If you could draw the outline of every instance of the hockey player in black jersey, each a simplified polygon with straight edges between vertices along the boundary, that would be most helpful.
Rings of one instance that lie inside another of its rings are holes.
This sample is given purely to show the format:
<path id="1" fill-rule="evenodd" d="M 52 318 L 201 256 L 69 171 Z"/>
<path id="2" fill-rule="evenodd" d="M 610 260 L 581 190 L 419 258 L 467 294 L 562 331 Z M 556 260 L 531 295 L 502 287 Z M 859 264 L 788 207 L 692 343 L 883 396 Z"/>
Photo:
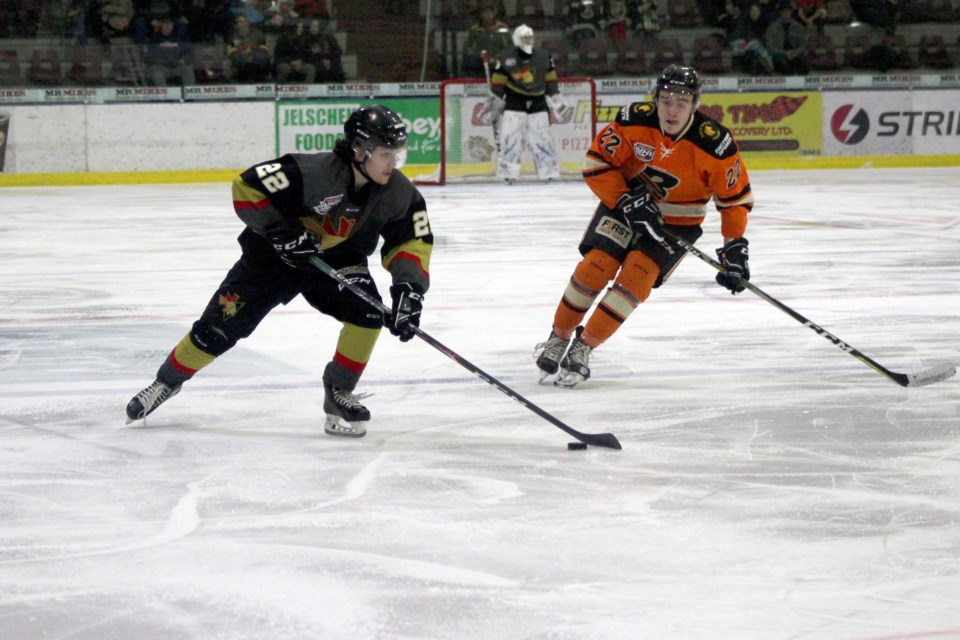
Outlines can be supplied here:
<path id="1" fill-rule="evenodd" d="M 233 181 L 234 211 L 246 226 L 238 238 L 243 253 L 213 295 L 202 314 L 161 365 L 154 382 L 131 399 L 126 408 L 129 423 L 143 418 L 180 391 L 184 382 L 251 333 L 272 309 L 301 295 L 313 308 L 342 322 L 335 353 L 323 372 L 325 428 L 327 434 L 357 437 L 365 435 L 370 412 L 353 392 L 368 362 L 383 325 L 403 341 L 411 340 L 419 323 L 424 295 L 429 285 L 429 264 L 433 239 L 422 194 L 397 169 L 405 153 L 407 129 L 398 116 L 386 107 L 376 105 L 357 109 L 348 120 L 333 153 L 291 154 L 250 167 Z M 391 276 L 392 312 L 386 316 L 313 266 L 310 259 L 317 256 L 376 298 L 381 299 L 367 264 L 382 237 L 381 263 Z"/>

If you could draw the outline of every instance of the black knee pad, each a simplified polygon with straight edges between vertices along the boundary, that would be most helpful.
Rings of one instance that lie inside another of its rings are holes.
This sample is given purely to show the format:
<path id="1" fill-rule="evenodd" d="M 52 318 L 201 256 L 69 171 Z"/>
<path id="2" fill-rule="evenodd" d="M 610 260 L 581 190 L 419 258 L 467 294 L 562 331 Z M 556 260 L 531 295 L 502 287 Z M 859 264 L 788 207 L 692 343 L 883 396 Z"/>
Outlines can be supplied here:
<path id="1" fill-rule="evenodd" d="M 220 356 L 235 345 L 238 340 L 244 336 L 230 336 L 223 329 L 211 325 L 208 321 L 202 319 L 195 322 L 190 333 L 190 337 L 196 346 L 205 352 L 215 356 Z"/>

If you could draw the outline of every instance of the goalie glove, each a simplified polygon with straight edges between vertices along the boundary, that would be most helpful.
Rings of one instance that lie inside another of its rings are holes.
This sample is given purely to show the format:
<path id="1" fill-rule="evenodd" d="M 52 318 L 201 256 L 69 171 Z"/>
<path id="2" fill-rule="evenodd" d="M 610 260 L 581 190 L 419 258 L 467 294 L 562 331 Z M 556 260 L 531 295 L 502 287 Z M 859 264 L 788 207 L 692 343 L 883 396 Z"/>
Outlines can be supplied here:
<path id="1" fill-rule="evenodd" d="M 728 241 L 723 247 L 716 250 L 718 258 L 722 265 L 724 270 L 718 273 L 716 277 L 717 283 L 726 288 L 734 295 L 744 290 L 744 281 L 748 281 L 750 276 L 748 242 L 746 238 L 742 237 Z"/>
<path id="2" fill-rule="evenodd" d="M 559 93 L 558 94 L 546 96 L 547 105 L 552 114 L 557 122 L 564 122 L 568 120 L 572 114 L 573 109 L 568 105 Z"/>
<path id="3" fill-rule="evenodd" d="M 502 114 L 505 108 L 505 99 L 491 93 L 487 98 L 482 107 L 478 115 L 478 119 L 484 124 L 491 124 L 498 120 Z"/>

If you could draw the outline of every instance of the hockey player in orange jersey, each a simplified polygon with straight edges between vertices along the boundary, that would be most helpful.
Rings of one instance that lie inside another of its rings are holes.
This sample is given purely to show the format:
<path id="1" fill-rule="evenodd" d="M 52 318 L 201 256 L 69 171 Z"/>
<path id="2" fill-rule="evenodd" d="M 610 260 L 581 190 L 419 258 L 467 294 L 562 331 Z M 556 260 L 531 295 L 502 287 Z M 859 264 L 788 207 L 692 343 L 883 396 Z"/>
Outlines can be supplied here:
<path id="1" fill-rule="evenodd" d="M 590 377 L 589 359 L 591 352 L 612 336 L 635 309 L 668 278 L 686 253 L 663 236 L 664 229 L 692 244 L 699 238 L 711 198 L 720 214 L 723 245 L 716 251 L 725 271 L 717 273 L 717 282 L 735 294 L 743 290 L 742 279 L 749 279 L 748 244 L 744 234 L 753 197 L 747 171 L 730 131 L 698 111 L 701 84 L 695 68 L 670 64 L 657 79 L 653 102 L 635 102 L 623 108 L 615 120 L 599 132 L 587 153 L 583 173 L 586 183 L 601 200 L 578 247 L 583 258 L 574 270 L 558 306 L 548 340 L 536 346 L 535 355 L 542 380 L 556 373 L 555 386 L 572 387 Z M 599 297 L 599 303 L 583 327 L 581 323 Z"/>

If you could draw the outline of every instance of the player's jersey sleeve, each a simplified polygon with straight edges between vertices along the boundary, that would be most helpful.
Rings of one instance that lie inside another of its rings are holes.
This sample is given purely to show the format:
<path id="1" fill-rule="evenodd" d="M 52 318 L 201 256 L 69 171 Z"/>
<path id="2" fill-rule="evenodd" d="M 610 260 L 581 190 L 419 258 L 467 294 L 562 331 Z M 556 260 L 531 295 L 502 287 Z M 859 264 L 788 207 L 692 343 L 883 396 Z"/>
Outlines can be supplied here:
<path id="1" fill-rule="evenodd" d="M 236 214 L 250 228 L 262 236 L 266 228 L 297 219 L 303 215 L 303 176 L 300 167 L 294 158 L 289 154 L 280 158 L 256 165 L 248 169 L 235 178 L 232 185 L 232 197 Z"/>
<path id="2" fill-rule="evenodd" d="M 636 175 L 644 169 L 644 164 L 637 156 L 630 138 L 638 135 L 643 127 L 648 126 L 646 116 L 650 111 L 646 103 L 633 103 L 621 109 L 616 119 L 601 130 L 594 139 L 584 161 L 583 177 L 588 186 L 607 207 L 614 208 L 619 197 L 630 190 L 628 178 Z"/>
<path id="3" fill-rule="evenodd" d="M 420 192 L 411 184 L 405 211 L 398 217 L 386 223 L 381 230 L 382 241 L 381 254 L 383 267 L 391 274 L 393 283 L 402 282 L 410 282 L 425 292 L 430 286 L 429 266 L 433 243 L 433 237 L 427 213 L 426 203 Z"/>
<path id="4" fill-rule="evenodd" d="M 708 121 L 708 125 L 715 124 L 718 141 L 707 138 L 702 146 L 707 156 L 708 168 L 708 187 L 713 193 L 714 203 L 721 216 L 721 233 L 726 238 L 738 238 L 744 236 L 748 215 L 754 205 L 754 196 L 746 167 L 739 152 L 738 147 L 730 131 L 713 123 Z"/>

